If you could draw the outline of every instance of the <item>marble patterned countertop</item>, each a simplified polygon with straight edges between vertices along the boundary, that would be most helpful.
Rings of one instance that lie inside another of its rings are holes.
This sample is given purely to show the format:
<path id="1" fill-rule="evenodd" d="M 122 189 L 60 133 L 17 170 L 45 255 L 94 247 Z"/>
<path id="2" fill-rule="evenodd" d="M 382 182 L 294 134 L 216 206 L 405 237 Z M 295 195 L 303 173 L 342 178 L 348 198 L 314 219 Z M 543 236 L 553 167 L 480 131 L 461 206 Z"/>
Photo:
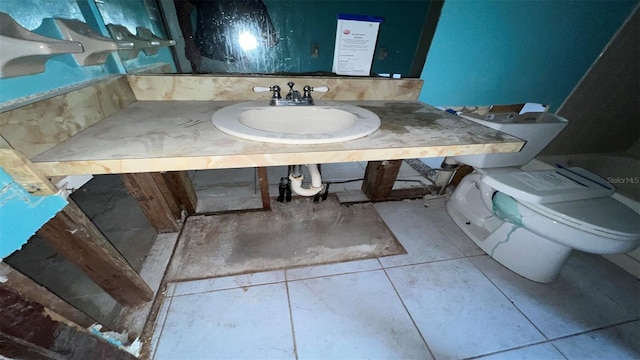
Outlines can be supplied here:
<path id="1" fill-rule="evenodd" d="M 348 101 L 347 103 L 363 107 L 377 114 L 382 122 L 380 129 L 366 137 L 346 142 L 316 145 L 286 145 L 256 142 L 241 139 L 222 133 L 213 126 L 211 116 L 215 111 L 239 101 L 137 101 L 31 159 L 34 164 L 47 176 L 192 170 L 268 166 L 296 164 L 366 161 L 509 152 L 517 152 L 525 142 L 519 139 L 450 114 L 416 101 Z"/>

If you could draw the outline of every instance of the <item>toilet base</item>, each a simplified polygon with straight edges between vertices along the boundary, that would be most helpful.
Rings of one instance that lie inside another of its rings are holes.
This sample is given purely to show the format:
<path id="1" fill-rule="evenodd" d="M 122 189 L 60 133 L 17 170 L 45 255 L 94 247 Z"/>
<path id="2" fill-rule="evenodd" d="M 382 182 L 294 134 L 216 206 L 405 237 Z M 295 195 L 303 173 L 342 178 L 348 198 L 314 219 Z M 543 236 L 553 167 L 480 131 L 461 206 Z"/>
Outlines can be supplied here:
<path id="1" fill-rule="evenodd" d="M 522 227 L 496 219 L 501 224 L 491 231 L 479 226 L 475 225 L 459 211 L 455 207 L 449 200 L 446 204 L 446 210 L 457 225 L 477 245 L 492 258 L 514 272 L 530 280 L 542 283 L 552 282 L 558 275 L 572 253 L 573 249 L 534 234 Z"/>

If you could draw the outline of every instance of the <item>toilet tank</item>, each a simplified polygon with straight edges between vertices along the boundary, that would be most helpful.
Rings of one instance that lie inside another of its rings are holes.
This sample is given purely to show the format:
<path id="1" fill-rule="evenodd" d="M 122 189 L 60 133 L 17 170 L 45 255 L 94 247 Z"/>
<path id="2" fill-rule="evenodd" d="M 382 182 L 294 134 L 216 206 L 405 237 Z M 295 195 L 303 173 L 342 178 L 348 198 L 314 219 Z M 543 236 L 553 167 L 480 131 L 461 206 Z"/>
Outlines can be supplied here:
<path id="1" fill-rule="evenodd" d="M 526 113 L 519 115 L 510 122 L 498 122 L 481 119 L 465 114 L 459 115 L 474 122 L 511 135 L 526 141 L 524 146 L 518 153 L 510 153 L 456 156 L 452 158 L 462 163 L 478 168 L 489 168 L 513 166 L 521 166 L 527 163 L 531 160 L 549 143 L 557 136 L 568 123 L 566 119 L 551 113 L 545 112 L 540 113 Z"/>

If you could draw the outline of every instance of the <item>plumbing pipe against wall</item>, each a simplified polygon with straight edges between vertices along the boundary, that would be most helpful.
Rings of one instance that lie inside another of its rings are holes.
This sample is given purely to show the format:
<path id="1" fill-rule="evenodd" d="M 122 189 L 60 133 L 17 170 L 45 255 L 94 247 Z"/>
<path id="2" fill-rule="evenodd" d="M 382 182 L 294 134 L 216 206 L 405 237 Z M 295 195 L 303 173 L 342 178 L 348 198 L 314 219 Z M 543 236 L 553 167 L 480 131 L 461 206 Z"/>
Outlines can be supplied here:
<path id="1" fill-rule="evenodd" d="M 302 181 L 304 180 L 304 176 L 299 170 L 299 166 L 294 166 L 294 169 L 289 176 L 291 183 L 291 190 L 297 194 L 303 196 L 313 196 L 317 194 L 323 190 L 321 175 L 317 164 L 306 164 L 307 167 L 311 176 L 311 184 L 309 188 L 302 188 Z"/>
<path id="2" fill-rule="evenodd" d="M 443 194 L 445 190 L 459 166 L 459 162 L 449 157 L 445 157 L 441 165 L 441 169 L 438 171 L 434 181 L 437 189 L 439 189 L 438 194 L 441 195 Z"/>

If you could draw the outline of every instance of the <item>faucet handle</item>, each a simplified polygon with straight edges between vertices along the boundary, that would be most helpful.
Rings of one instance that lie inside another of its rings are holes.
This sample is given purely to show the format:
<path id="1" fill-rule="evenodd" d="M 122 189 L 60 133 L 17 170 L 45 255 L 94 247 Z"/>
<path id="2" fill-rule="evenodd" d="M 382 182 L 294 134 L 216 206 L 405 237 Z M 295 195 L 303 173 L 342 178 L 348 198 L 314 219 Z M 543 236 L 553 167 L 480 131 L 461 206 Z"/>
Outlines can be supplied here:
<path id="1" fill-rule="evenodd" d="M 251 89 L 255 92 L 263 92 L 272 91 L 272 89 L 274 87 L 271 87 L 256 86 Z"/>
<path id="2" fill-rule="evenodd" d="M 281 99 L 281 93 L 280 95 L 281 88 L 277 85 L 273 85 L 275 86 L 268 87 L 256 86 L 251 89 L 255 92 L 263 92 L 272 91 L 273 93 L 272 100 L 275 99 Z"/>
<path id="3" fill-rule="evenodd" d="M 303 89 L 304 93 L 303 99 L 308 99 L 312 101 L 311 93 L 312 91 L 323 92 L 328 92 L 329 90 L 329 86 L 312 87 L 308 85 L 305 85 Z"/>
<path id="4" fill-rule="evenodd" d="M 320 92 L 327 92 L 329 91 L 329 87 L 327 86 L 321 86 L 317 87 L 311 87 L 311 91 Z"/>

